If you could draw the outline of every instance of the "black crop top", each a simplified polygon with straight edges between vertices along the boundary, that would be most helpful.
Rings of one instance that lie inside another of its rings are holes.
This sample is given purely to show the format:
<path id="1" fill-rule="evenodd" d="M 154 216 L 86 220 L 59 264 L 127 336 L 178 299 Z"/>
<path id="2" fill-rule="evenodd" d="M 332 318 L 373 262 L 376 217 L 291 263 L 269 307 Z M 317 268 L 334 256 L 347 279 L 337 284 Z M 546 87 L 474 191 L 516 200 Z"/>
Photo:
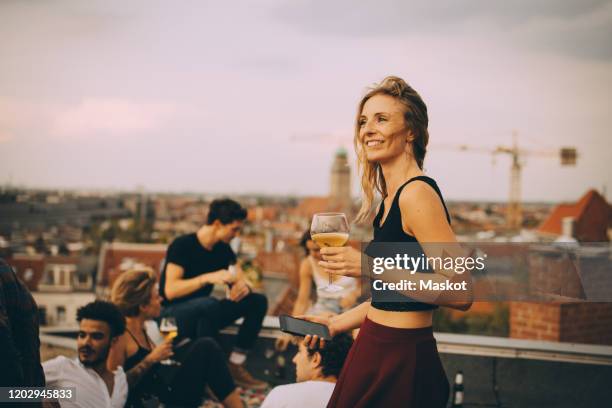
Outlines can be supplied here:
<path id="1" fill-rule="evenodd" d="M 402 226 L 401 213 L 398 202 L 400 194 L 405 186 L 414 181 L 420 180 L 431 186 L 439 196 L 444 207 L 448 222 L 450 223 L 450 217 L 441 193 L 436 183 L 432 178 L 425 176 L 417 176 L 409 180 L 400 187 L 395 194 L 388 214 L 383 224 L 381 225 L 382 217 L 384 213 L 384 201 L 382 202 L 379 210 L 373 222 L 374 236 L 372 242 L 410 242 L 417 243 L 416 247 L 420 251 L 418 255 L 424 252 L 415 237 L 405 233 Z M 399 293 L 394 293 L 393 301 L 376 301 L 375 291 L 372 290 L 373 297 L 371 305 L 377 309 L 389 311 L 419 311 L 437 309 L 437 305 L 420 302 Z M 422 273 L 434 273 L 430 270 L 423 270 Z"/>

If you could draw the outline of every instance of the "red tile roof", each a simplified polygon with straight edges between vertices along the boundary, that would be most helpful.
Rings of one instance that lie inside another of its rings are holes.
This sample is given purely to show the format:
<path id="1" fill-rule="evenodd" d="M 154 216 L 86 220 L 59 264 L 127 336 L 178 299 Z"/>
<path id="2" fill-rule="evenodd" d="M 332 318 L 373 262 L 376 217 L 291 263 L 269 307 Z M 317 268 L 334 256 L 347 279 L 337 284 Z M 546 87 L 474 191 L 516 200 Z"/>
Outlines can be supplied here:
<path id="1" fill-rule="evenodd" d="M 610 225 L 612 214 L 612 207 L 606 201 L 597 191 L 592 189 L 587 192 L 579 201 L 573 204 L 564 203 L 557 205 L 549 216 L 539 227 L 537 231 L 544 234 L 561 235 L 562 231 L 562 220 L 566 217 L 573 217 L 576 223 L 575 228 L 576 233 L 581 236 L 582 240 L 589 241 L 607 241 L 606 230 Z M 594 223 L 599 225 L 599 229 L 592 221 L 602 221 Z"/>
<path id="2" fill-rule="evenodd" d="M 247 218 L 249 222 L 261 221 L 265 220 L 272 221 L 278 217 L 279 209 L 275 207 L 269 206 L 259 206 L 253 207 L 248 209 Z"/>
<path id="3" fill-rule="evenodd" d="M 5 260 L 9 265 L 14 268 L 19 279 L 27 286 L 30 291 L 37 291 L 39 283 L 44 273 L 46 262 L 44 255 L 33 255 L 17 254 Z M 26 273 L 29 269 L 31 272 Z"/>
<path id="4" fill-rule="evenodd" d="M 106 287 L 110 287 L 118 275 L 125 271 L 120 266 L 126 261 L 147 265 L 157 272 L 159 271 L 165 258 L 167 246 L 166 244 L 152 244 L 118 243 L 114 242 L 112 243 L 106 243 L 102 246 L 100 255 L 97 280 L 99 286 Z"/>
<path id="5" fill-rule="evenodd" d="M 309 197 L 302 200 L 294 210 L 297 214 L 303 217 L 310 218 L 315 213 L 321 212 L 330 211 L 329 205 L 329 201 L 330 201 L 328 197 Z"/>

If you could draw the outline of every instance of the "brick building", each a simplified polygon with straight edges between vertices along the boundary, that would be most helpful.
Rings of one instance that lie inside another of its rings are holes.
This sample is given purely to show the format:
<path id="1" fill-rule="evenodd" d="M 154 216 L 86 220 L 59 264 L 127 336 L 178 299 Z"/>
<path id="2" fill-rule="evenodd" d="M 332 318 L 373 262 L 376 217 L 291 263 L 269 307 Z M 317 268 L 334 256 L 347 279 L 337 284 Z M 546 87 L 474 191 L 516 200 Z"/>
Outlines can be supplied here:
<path id="1" fill-rule="evenodd" d="M 114 281 L 122 272 L 138 266 L 145 266 L 150 267 L 157 272 L 161 270 L 166 254 L 167 244 L 143 244 L 131 243 L 113 242 L 111 243 L 104 243 L 100 252 L 97 281 L 97 294 L 103 297 L 107 295 Z"/>
<path id="2" fill-rule="evenodd" d="M 531 291 L 547 295 L 538 303 L 514 302 L 510 308 L 510 337 L 522 339 L 549 340 L 553 341 L 612 345 L 612 303 L 609 302 L 612 288 L 612 271 L 610 267 L 610 247 L 606 244 L 587 247 L 583 245 L 579 247 L 562 247 L 543 246 L 530 254 L 529 283 Z M 612 213 L 611 207 L 601 195 L 594 190 L 590 190 L 575 204 L 559 204 L 538 229 L 538 233 L 553 238 L 567 235 L 581 243 L 609 241 L 608 231 Z M 568 217 L 572 221 L 567 228 Z"/>

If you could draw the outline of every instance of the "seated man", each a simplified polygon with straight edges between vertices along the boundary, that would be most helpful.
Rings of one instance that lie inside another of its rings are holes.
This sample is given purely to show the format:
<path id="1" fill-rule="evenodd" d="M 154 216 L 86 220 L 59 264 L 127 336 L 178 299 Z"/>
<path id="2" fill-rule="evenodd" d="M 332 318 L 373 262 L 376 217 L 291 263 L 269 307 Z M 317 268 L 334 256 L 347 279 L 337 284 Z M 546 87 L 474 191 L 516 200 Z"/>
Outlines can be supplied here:
<path id="1" fill-rule="evenodd" d="M 338 334 L 320 350 L 309 349 L 302 341 L 299 345 L 299 349 L 292 361 L 296 366 L 296 379 L 297 383 L 278 386 L 271 391 L 264 401 L 261 408 L 281 408 L 298 407 L 321 408 L 326 407 L 330 398 L 343 365 L 353 342 L 352 337 L 346 333 Z"/>
<path id="2" fill-rule="evenodd" d="M 107 369 L 106 360 L 111 347 L 123 333 L 125 329 L 125 321 L 119 310 L 111 302 L 95 301 L 77 309 L 77 320 L 80 324 L 77 342 L 78 359 L 69 359 L 63 356 L 59 356 L 42 364 L 46 379 L 47 387 L 63 388 L 70 387 L 75 387 L 76 401 L 60 400 L 61 407 L 102 408 L 119 408 L 125 405 L 128 392 L 128 387 L 125 373 L 120 366 L 113 373 Z"/>
<path id="3" fill-rule="evenodd" d="M 245 318 L 238 332 L 236 343 L 229 359 L 229 368 L 236 384 L 251 388 L 265 388 L 267 384 L 252 377 L 243 366 L 248 350 L 253 347 L 261 328 L 263 319 L 267 310 L 267 300 L 265 296 L 252 292 L 243 277 L 242 270 L 236 264 L 236 255 L 228 244 L 239 232 L 248 212 L 236 202 L 229 199 L 222 199 L 211 202 L 206 224 L 195 233 L 180 236 L 173 241 L 168 248 L 165 267 L 160 277 L 160 294 L 163 299 L 163 308 L 161 316 L 174 316 L 177 321 L 179 336 L 192 338 L 208 336 L 215 337 L 219 330 L 231 324 L 240 317 Z M 214 284 L 226 284 L 230 286 L 229 299 L 218 300 L 210 296 Z M 230 265 L 235 265 L 236 274 L 229 273 Z"/>

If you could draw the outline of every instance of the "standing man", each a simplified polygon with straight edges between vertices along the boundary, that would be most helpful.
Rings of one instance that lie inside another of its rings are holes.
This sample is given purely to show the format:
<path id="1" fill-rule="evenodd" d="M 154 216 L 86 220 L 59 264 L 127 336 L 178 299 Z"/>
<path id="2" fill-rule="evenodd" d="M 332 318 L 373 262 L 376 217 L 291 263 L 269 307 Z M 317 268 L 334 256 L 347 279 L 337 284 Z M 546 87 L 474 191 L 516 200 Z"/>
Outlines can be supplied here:
<path id="1" fill-rule="evenodd" d="M 0 359 L 2 367 L 0 371 L 0 386 L 14 386 L 45 387 L 45 379 L 40 360 L 40 352 L 38 308 L 32 296 L 24 284 L 20 282 L 10 266 L 0 259 Z"/>
<path id="2" fill-rule="evenodd" d="M 47 387 L 66 388 L 75 387 L 76 401 L 61 400 L 61 407 L 88 408 L 123 408 L 126 402 L 128 391 L 128 386 L 125 374 L 121 366 L 112 373 L 107 367 L 107 358 L 110 348 L 125 331 L 125 322 L 124 318 L 116 306 L 111 303 L 102 301 L 95 301 L 77 309 L 77 320 L 79 324 L 79 331 L 77 341 L 78 359 L 69 359 L 63 356 L 59 356 L 43 363 L 43 367 L 47 381 Z"/>
<path id="3" fill-rule="evenodd" d="M 264 388 L 268 384 L 252 377 L 244 367 L 248 352 L 253 346 L 261 329 L 263 319 L 267 310 L 267 300 L 265 296 L 253 292 L 244 280 L 242 271 L 236 263 L 237 258 L 229 243 L 240 231 L 247 214 L 246 210 L 233 200 L 222 199 L 211 202 L 206 224 L 195 233 L 179 236 L 169 246 L 166 257 L 166 264 L 160 279 L 160 295 L 164 298 L 162 316 L 175 316 L 181 337 L 215 336 L 219 330 L 229 325 L 242 316 L 244 320 L 239 329 L 235 346 L 229 358 L 229 368 L 237 384 L 248 388 Z M 210 296 L 214 284 L 226 284 L 230 286 L 228 299 L 219 300 Z M 235 274 L 229 272 L 231 264 L 235 270 Z"/>

